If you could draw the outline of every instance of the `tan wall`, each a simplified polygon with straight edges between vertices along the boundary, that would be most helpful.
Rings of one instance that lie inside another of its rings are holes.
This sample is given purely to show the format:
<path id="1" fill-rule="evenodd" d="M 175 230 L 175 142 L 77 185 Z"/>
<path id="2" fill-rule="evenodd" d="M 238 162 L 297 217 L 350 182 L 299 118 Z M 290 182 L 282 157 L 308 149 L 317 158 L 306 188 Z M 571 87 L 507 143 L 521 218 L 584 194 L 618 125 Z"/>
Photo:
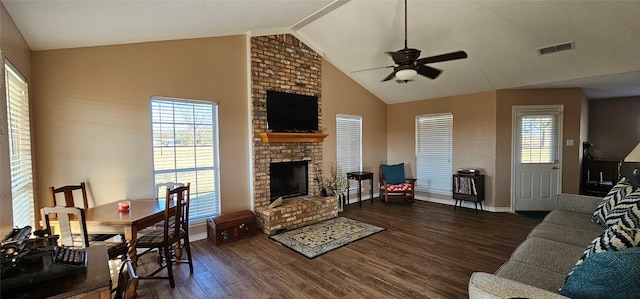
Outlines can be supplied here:
<path id="1" fill-rule="evenodd" d="M 407 175 L 416 176 L 415 137 L 415 117 L 424 114 L 453 113 L 453 174 L 460 168 L 467 168 L 480 169 L 485 176 L 485 191 L 486 205 L 494 207 L 494 182 L 493 178 L 495 174 L 496 110 L 496 94 L 492 91 L 405 103 L 389 105 L 387 109 L 387 124 L 388 163 L 405 163 Z M 440 199 L 451 199 L 450 195 L 445 196 L 436 194 L 420 193 L 417 195 L 422 195 Z"/>
<path id="2" fill-rule="evenodd" d="M 589 119 L 590 117 L 588 141 L 594 145 L 591 149 L 591 153 L 594 159 L 607 160 L 623 160 L 628 154 L 640 141 L 640 97 L 629 97 L 625 98 L 621 98 L 598 100 L 590 100 Z"/>
<path id="3" fill-rule="evenodd" d="M 219 119 L 221 212 L 251 208 L 250 180 L 247 59 L 246 36 L 222 37 L 45 51 L 33 52 L 33 98 L 35 102 L 35 137 L 38 145 L 36 156 L 39 166 L 37 173 L 40 185 L 37 191 L 39 205 L 48 204 L 47 187 L 87 181 L 91 205 L 125 199 L 148 198 L 153 196 L 152 159 L 150 117 L 150 96 L 162 96 L 218 102 Z"/>
<path id="4" fill-rule="evenodd" d="M 9 161 L 8 130 L 6 116 L 6 93 L 4 81 L 4 58 L 12 63 L 26 79 L 30 85 L 31 79 L 31 64 L 30 60 L 31 52 L 26 42 L 2 3 L 0 3 L 0 54 L 2 58 L 0 61 L 1 78 L 0 83 L 0 93 L 3 97 L 0 101 L 0 235 L 3 236 L 13 227 L 12 212 L 11 180 L 10 175 Z M 34 141 L 31 146 L 35 146 Z"/>
<path id="5" fill-rule="evenodd" d="M 362 116 L 362 122 L 363 170 L 374 172 L 374 189 L 377 185 L 378 175 L 378 165 L 386 160 L 387 152 L 387 141 L 386 132 L 387 120 L 386 115 L 387 105 L 325 60 L 322 60 L 322 111 L 322 131 L 329 134 L 323 144 L 323 157 L 324 167 L 323 171 L 326 177 L 329 171 L 329 166 L 336 163 L 336 114 L 342 114 L 357 115 Z M 363 182 L 363 194 L 368 194 L 369 182 Z"/>
<path id="6" fill-rule="evenodd" d="M 562 183 L 562 192 L 579 194 L 580 163 L 581 141 L 581 125 L 583 98 L 582 90 L 576 88 L 571 89 L 547 89 L 525 90 L 497 90 L 496 162 L 496 175 L 495 179 L 496 193 L 496 207 L 510 207 L 510 202 L 512 133 L 512 107 L 520 105 L 564 105 L 563 124 L 563 140 Z M 566 139 L 574 139 L 574 146 L 566 146 Z"/>

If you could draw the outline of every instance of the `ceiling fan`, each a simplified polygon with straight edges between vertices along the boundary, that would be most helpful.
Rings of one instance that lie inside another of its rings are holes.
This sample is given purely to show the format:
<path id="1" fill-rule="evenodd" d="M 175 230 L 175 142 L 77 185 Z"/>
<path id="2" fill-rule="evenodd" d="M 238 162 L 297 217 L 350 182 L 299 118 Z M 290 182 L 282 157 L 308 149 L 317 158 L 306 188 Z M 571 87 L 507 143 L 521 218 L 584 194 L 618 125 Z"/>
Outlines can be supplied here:
<path id="1" fill-rule="evenodd" d="M 454 52 L 423 58 L 419 58 L 421 51 L 413 48 L 408 48 L 407 43 L 407 0 L 405 0 L 405 25 L 405 31 L 404 48 L 394 52 L 385 52 L 390 55 L 395 63 L 395 65 L 384 67 L 387 68 L 393 67 L 393 72 L 383 79 L 382 82 L 388 81 L 395 77 L 398 78 L 397 83 L 409 83 L 418 74 L 433 79 L 437 78 L 443 70 L 436 69 L 425 64 L 468 58 L 467 52 L 461 51 Z"/>

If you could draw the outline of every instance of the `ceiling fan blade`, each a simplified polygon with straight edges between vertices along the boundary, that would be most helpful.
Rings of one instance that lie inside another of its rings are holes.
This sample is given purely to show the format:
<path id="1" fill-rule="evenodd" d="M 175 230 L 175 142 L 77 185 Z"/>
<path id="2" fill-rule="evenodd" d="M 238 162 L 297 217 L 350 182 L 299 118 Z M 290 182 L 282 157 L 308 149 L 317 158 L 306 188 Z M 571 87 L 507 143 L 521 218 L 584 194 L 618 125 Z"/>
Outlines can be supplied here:
<path id="1" fill-rule="evenodd" d="M 395 69 L 394 72 L 393 72 L 382 80 L 381 82 L 389 81 L 390 80 L 394 78 L 396 73 Z"/>
<path id="2" fill-rule="evenodd" d="M 373 68 L 363 69 L 352 71 L 350 72 L 353 73 L 368 71 L 373 70 L 387 68 L 391 68 L 395 66 L 393 65 L 389 66 L 375 67 Z"/>
<path id="3" fill-rule="evenodd" d="M 437 69 L 429 66 L 423 65 L 418 65 L 417 70 L 418 74 L 425 76 L 431 79 L 434 79 L 438 77 L 442 71 L 442 70 Z"/>
<path id="4" fill-rule="evenodd" d="M 417 60 L 417 64 L 422 65 L 420 64 L 433 63 L 447 61 L 459 59 L 463 59 L 468 57 L 467 53 L 463 51 L 456 51 L 458 52 L 453 52 L 445 54 L 439 55 L 423 58 L 421 58 Z"/>

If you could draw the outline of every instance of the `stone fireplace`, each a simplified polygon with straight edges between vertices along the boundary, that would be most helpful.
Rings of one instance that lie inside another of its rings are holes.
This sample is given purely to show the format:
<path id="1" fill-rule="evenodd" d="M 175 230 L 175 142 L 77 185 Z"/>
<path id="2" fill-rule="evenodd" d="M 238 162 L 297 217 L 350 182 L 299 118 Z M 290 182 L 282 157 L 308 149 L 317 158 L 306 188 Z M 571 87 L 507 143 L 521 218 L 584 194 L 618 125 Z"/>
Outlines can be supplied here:
<path id="1" fill-rule="evenodd" d="M 267 90 L 277 91 L 318 97 L 318 127 L 322 129 L 321 62 L 321 57 L 291 34 L 251 37 L 251 74 L 252 120 L 254 171 L 254 205 L 259 225 L 267 235 L 274 233 L 278 230 L 298 227 L 336 217 L 337 213 L 337 199 L 330 197 L 324 198 L 320 197 L 320 189 L 316 177 L 322 175 L 322 140 L 309 142 L 309 138 L 292 138 L 285 140 L 272 140 L 265 143 L 261 135 L 267 133 L 267 121 L 266 98 Z M 288 198 L 281 207 L 270 209 L 268 207 L 273 197 L 271 193 L 271 163 L 301 162 L 307 163 L 307 171 L 306 175 L 308 196 Z"/>

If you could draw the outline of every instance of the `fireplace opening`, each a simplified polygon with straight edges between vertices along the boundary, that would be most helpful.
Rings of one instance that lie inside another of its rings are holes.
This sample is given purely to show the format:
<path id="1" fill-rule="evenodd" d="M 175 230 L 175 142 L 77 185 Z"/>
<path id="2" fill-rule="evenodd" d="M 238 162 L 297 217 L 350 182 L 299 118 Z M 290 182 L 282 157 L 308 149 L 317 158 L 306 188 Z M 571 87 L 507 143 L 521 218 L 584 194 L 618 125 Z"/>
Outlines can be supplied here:
<path id="1" fill-rule="evenodd" d="M 292 197 L 308 195 L 308 161 L 295 161 L 291 162 L 286 162 L 270 163 L 270 201 L 272 202 L 279 197 L 288 198 Z"/>

